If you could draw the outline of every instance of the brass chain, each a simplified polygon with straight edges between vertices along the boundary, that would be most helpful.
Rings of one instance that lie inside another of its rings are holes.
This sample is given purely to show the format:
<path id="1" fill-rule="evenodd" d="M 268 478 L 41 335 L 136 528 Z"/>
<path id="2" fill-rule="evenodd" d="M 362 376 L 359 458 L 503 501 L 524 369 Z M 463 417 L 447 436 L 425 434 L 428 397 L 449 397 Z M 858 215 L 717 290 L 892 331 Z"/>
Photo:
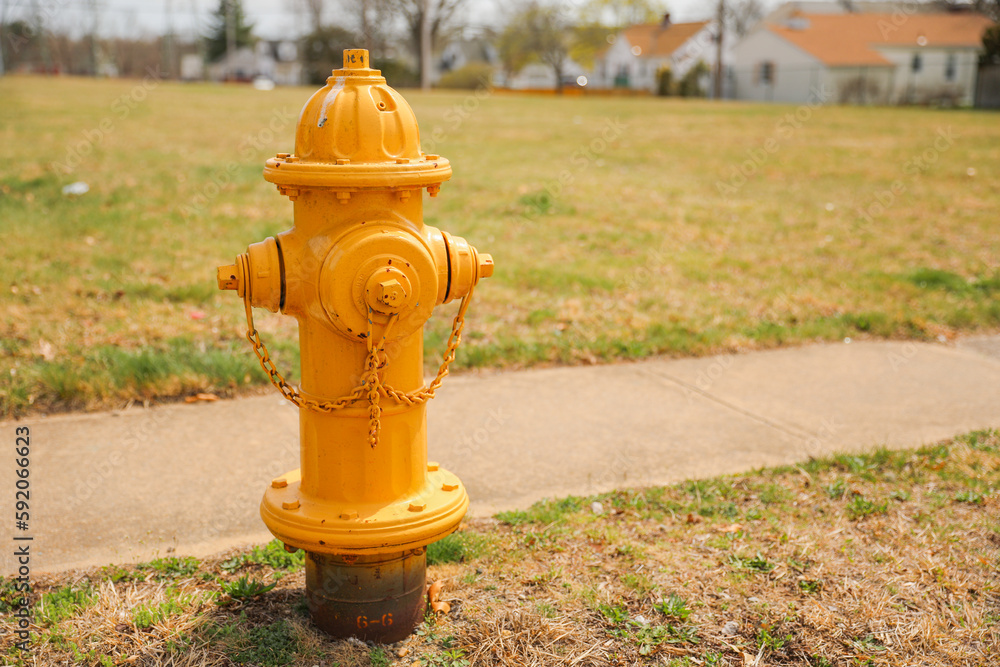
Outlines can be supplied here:
<path id="1" fill-rule="evenodd" d="M 360 400 L 366 400 L 369 404 L 369 426 L 368 439 L 370 446 L 374 448 L 378 441 L 381 414 L 380 397 L 384 396 L 409 406 L 420 404 L 434 397 L 436 392 L 449 372 L 449 366 L 455 359 L 465 321 L 465 317 L 473 292 L 472 287 L 463 299 L 454 320 L 441 365 L 435 378 L 430 384 L 414 392 L 402 392 L 384 384 L 378 374 L 389 363 L 384 351 L 384 346 L 398 315 L 394 314 L 390 316 L 378 345 L 374 343 L 372 311 L 369 306 L 367 317 L 368 325 L 366 340 L 368 351 L 365 363 L 365 371 L 359 385 L 346 395 L 330 401 L 320 401 L 302 396 L 296 388 L 289 384 L 277 369 L 254 324 L 250 291 L 248 258 L 242 255 L 239 259 L 242 268 L 244 301 L 248 328 L 246 335 L 262 367 L 274 387 L 278 389 L 282 396 L 298 407 L 322 413 L 328 413 L 342 409 Z"/>

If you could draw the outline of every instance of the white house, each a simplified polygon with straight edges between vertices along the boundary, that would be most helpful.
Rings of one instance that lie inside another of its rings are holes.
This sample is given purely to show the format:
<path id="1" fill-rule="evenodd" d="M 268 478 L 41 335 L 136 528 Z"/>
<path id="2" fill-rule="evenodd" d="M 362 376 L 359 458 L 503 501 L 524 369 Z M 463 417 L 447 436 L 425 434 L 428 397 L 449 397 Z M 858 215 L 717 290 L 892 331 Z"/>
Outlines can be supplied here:
<path id="1" fill-rule="evenodd" d="M 553 90 L 557 87 L 554 69 L 546 63 L 534 62 L 527 65 L 504 82 L 507 88 L 518 90 Z M 587 72 L 583 67 L 568 57 L 563 64 L 562 79 L 561 86 L 566 87 L 573 87 L 587 78 Z"/>
<path id="2" fill-rule="evenodd" d="M 258 77 L 264 77 L 279 85 L 299 85 L 302 81 L 303 64 L 299 58 L 297 43 L 290 40 L 260 40 L 252 47 L 241 47 L 232 54 L 226 54 L 208 66 L 208 77 L 213 81 L 236 80 L 248 80 Z"/>
<path id="3" fill-rule="evenodd" d="M 982 34 L 993 21 L 975 13 L 804 14 L 798 11 L 779 23 L 764 23 L 734 46 L 732 74 L 734 96 L 738 99 L 795 103 L 857 103 L 866 104 L 945 103 L 967 105 L 973 102 Z"/>
<path id="4" fill-rule="evenodd" d="M 668 13 L 660 23 L 634 25 L 609 38 L 611 45 L 595 59 L 595 64 L 590 84 L 599 88 L 629 88 L 635 90 L 656 91 L 658 72 L 664 67 L 669 67 L 675 80 L 682 78 L 699 60 L 713 69 L 716 58 L 716 49 L 714 25 L 711 21 L 688 23 L 671 23 Z"/>

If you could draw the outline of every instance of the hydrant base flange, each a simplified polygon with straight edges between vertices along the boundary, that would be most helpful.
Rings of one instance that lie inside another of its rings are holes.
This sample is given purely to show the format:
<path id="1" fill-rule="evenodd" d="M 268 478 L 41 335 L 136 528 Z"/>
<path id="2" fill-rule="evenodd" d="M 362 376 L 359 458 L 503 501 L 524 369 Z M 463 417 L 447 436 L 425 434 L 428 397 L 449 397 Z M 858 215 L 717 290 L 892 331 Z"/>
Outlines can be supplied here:
<path id="1" fill-rule="evenodd" d="M 391 549 L 407 550 L 423 547 L 453 532 L 467 511 L 469 500 L 465 488 L 454 474 L 444 469 L 428 472 L 428 481 L 421 493 L 386 505 L 368 505 L 325 502 L 302 493 L 300 485 L 300 471 L 296 470 L 283 475 L 284 485 L 267 489 L 260 505 L 261 517 L 273 535 L 287 545 L 313 553 L 340 554 L 379 554 Z"/>
<path id="2" fill-rule="evenodd" d="M 306 553 L 306 583 L 307 599 L 312 620 L 322 630 L 338 637 L 353 636 L 363 640 L 381 643 L 392 643 L 406 638 L 423 618 L 426 562 L 426 550 L 422 548 L 417 550 L 371 556 L 336 556 L 325 554 Z"/>

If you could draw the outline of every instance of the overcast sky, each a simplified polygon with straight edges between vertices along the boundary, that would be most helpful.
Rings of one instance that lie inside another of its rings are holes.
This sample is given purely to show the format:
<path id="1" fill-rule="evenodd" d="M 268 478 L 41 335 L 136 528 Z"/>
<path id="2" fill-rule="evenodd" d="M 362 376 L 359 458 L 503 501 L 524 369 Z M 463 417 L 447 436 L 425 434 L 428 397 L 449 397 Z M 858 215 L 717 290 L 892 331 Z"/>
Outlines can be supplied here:
<path id="1" fill-rule="evenodd" d="M 211 12 L 218 6 L 218 0 L 36 0 L 51 29 L 62 32 L 69 31 L 78 35 L 91 29 L 94 13 L 91 8 L 95 5 L 99 35 L 107 36 L 133 36 L 163 34 L 171 23 L 175 32 L 184 40 L 206 31 Z M 244 6 L 258 36 L 271 39 L 301 34 L 305 26 L 304 14 L 294 9 L 299 5 L 295 0 L 244 0 Z M 668 0 L 666 4 L 675 21 L 689 21 L 707 19 L 714 10 L 716 0 Z M 501 13 L 499 8 L 505 0 L 469 0 L 466 12 L 468 22 L 473 25 L 493 25 L 499 22 Z M 7 18 L 25 18 L 31 15 L 35 0 L 0 0 L 0 4 L 5 5 Z M 336 25 L 336 11 L 344 0 L 330 0 L 329 20 Z M 764 4 L 769 8 L 777 4 L 780 0 L 765 0 Z"/>

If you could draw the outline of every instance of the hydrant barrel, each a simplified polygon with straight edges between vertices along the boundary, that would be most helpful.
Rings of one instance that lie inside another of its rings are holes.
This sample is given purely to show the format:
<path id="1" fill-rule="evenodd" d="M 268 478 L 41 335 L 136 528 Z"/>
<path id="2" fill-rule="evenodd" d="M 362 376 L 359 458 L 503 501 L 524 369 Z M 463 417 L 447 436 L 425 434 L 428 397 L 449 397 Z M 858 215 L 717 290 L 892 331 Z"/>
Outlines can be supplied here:
<path id="1" fill-rule="evenodd" d="M 346 49 L 343 64 L 305 104 L 296 129 L 294 153 L 280 153 L 266 161 L 264 177 L 293 202 L 294 224 L 289 230 L 255 244 L 217 272 L 219 289 L 236 291 L 244 301 L 251 344 L 273 384 L 299 408 L 300 467 L 273 480 L 261 501 L 261 516 L 271 532 L 289 548 L 306 550 L 306 590 L 313 622 L 328 633 L 390 643 L 407 636 L 423 616 L 426 546 L 456 530 L 469 505 L 465 488 L 455 475 L 427 459 L 426 405 L 441 384 L 460 341 L 466 311 L 478 281 L 493 274 L 493 259 L 464 240 L 423 223 L 423 188 L 434 197 L 452 173 L 448 159 L 420 151 L 417 119 L 408 104 L 370 64 L 365 49 Z M 301 366 L 300 388 L 291 386 L 277 368 L 253 323 L 254 307 L 293 316 L 298 322 Z M 436 305 L 462 300 L 438 375 L 429 385 L 424 380 L 423 328 Z"/>

